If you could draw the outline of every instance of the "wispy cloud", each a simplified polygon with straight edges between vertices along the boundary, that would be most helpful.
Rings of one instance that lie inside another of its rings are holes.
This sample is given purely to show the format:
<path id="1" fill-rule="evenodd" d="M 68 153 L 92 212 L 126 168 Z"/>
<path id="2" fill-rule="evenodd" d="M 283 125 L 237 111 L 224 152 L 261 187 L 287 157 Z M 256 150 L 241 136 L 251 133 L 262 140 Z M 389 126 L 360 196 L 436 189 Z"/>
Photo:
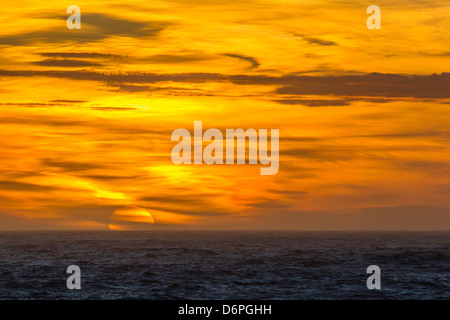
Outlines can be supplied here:
<path id="1" fill-rule="evenodd" d="M 59 43 L 71 41 L 80 43 L 98 41 L 113 36 L 136 37 L 153 37 L 168 26 L 167 22 L 154 21 L 144 22 L 113 16 L 101 13 L 83 13 L 83 25 L 87 25 L 78 32 L 72 32 L 66 28 L 62 27 L 24 33 L 9 35 L 0 37 L 0 44 L 17 46 L 20 45 L 30 45 L 43 42 L 50 43 Z M 42 19 L 61 19 L 63 26 L 68 16 L 52 15 L 39 16 Z"/>
<path id="2" fill-rule="evenodd" d="M 232 53 L 227 53 L 222 55 L 226 56 L 243 60 L 248 62 L 251 64 L 251 68 L 258 68 L 260 65 L 259 61 L 255 58 L 250 56 L 240 54 Z"/>
<path id="3" fill-rule="evenodd" d="M 44 59 L 46 60 L 36 61 L 32 62 L 32 64 L 49 67 L 63 67 L 67 68 L 72 67 L 97 67 L 101 66 L 101 64 L 93 62 L 71 59 Z"/>
<path id="4" fill-rule="evenodd" d="M 298 35 L 301 37 L 307 42 L 310 44 L 325 46 L 334 46 L 338 45 L 337 43 L 333 41 L 329 41 L 311 37 L 303 35 Z"/>

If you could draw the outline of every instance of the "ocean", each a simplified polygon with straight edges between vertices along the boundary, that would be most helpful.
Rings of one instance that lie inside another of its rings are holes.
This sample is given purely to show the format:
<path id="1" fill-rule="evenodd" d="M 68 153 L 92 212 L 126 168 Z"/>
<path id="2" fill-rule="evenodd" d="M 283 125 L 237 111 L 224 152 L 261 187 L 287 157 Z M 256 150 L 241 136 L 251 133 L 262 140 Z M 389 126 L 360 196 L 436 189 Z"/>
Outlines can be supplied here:
<path id="1" fill-rule="evenodd" d="M 283 231 L 84 231 L 77 232 L 49 231 L 9 231 L 0 233 L 0 299 L 224 299 L 433 299 L 449 299 L 450 261 L 449 256 L 450 232 L 327 232 Z M 81 270 L 81 290 L 69 290 L 65 284 L 69 275 L 65 272 L 69 265 L 78 265 Z M 378 265 L 381 270 L 381 290 L 369 290 L 365 283 L 370 274 L 365 272 L 369 265 Z"/>

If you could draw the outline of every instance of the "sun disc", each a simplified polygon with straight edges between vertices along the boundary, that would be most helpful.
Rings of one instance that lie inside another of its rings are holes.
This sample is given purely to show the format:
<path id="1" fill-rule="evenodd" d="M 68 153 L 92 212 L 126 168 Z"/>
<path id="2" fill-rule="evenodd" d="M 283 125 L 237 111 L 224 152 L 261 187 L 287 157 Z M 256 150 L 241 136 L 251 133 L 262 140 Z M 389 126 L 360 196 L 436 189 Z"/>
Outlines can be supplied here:
<path id="1" fill-rule="evenodd" d="M 109 224 L 108 226 L 110 230 L 144 230 L 148 229 L 151 225 L 155 223 L 155 219 L 149 211 L 141 207 L 135 206 L 127 206 L 118 208 L 114 211 L 110 218 Z"/>

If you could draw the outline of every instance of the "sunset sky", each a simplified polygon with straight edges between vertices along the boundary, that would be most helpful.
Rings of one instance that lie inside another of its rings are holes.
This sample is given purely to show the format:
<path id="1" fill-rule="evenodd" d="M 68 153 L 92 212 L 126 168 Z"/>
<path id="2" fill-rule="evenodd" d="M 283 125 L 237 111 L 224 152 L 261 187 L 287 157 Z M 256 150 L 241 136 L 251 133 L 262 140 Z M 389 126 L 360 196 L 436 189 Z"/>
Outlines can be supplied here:
<path id="1" fill-rule="evenodd" d="M 113 212 L 123 207 L 145 208 L 156 220 L 149 228 L 208 229 L 298 229 L 303 230 L 364 229 L 450 230 L 450 72 L 450 28 L 450 2 L 446 0 L 349 1 L 313 0 L 270 0 L 64 1 L 6 1 L 2 2 L 0 38 L 0 229 L 107 229 Z M 194 121 L 203 121 L 203 129 L 280 129 L 280 170 L 275 176 L 261 176 L 259 165 L 174 165 L 171 160 L 171 133 L 178 128 L 193 130 Z M 372 3 L 381 7 L 381 30 L 368 30 L 366 8 Z M 81 7 L 81 30 L 66 28 L 67 8 L 70 4 Z"/>

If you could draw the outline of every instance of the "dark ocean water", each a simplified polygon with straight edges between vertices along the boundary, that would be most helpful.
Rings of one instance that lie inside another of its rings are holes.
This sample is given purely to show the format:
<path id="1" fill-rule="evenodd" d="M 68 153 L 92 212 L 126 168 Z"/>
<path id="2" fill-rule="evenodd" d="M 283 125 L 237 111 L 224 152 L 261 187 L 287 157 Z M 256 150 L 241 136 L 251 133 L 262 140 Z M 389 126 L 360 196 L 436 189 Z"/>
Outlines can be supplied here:
<path id="1" fill-rule="evenodd" d="M 449 256 L 450 232 L 271 232 L 207 231 L 152 231 L 148 232 L 0 232 L 0 299 L 450 299 L 450 261 Z M 381 291 L 368 290 L 366 286 L 366 268 L 374 264 L 381 268 Z M 81 268 L 81 290 L 69 290 L 66 286 L 66 268 L 73 263 Z"/>

